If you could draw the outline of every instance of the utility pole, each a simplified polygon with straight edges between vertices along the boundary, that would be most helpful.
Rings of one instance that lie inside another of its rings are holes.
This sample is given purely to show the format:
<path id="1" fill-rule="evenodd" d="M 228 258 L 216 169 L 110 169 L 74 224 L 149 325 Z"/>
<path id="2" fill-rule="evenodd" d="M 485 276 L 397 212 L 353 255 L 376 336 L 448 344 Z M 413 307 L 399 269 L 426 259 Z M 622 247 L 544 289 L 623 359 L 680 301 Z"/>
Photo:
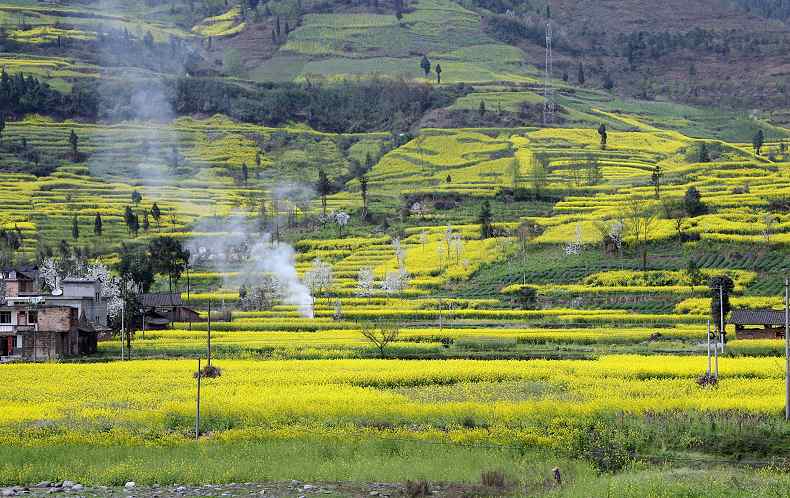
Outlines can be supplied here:
<path id="1" fill-rule="evenodd" d="M 208 305 L 208 315 L 207 338 L 207 356 L 208 366 L 211 367 L 211 300 L 209 300 Z"/>
<path id="2" fill-rule="evenodd" d="M 120 333 L 121 343 L 121 361 L 124 361 L 124 346 L 125 336 L 124 332 L 125 328 L 125 302 L 126 301 L 122 302 L 121 321 L 121 329 Z"/>
<path id="3" fill-rule="evenodd" d="M 724 352 L 724 340 L 725 328 L 724 317 L 723 294 L 723 283 L 720 286 L 720 331 L 719 329 L 720 337 L 721 349 L 722 355 Z"/>
<path id="4" fill-rule="evenodd" d="M 785 343 L 786 365 L 786 384 L 785 395 L 786 399 L 785 414 L 785 420 L 790 422 L 790 279 L 786 277 L 785 282 Z"/>
<path id="5" fill-rule="evenodd" d="M 195 439 L 198 440 L 200 435 L 200 406 L 201 384 L 201 378 L 202 374 L 201 369 L 201 359 L 199 355 L 198 357 L 197 383 L 196 409 L 195 434 Z"/>
<path id="6" fill-rule="evenodd" d="M 710 380 L 711 370 L 711 324 L 709 319 L 707 325 L 707 365 L 706 378 Z"/>

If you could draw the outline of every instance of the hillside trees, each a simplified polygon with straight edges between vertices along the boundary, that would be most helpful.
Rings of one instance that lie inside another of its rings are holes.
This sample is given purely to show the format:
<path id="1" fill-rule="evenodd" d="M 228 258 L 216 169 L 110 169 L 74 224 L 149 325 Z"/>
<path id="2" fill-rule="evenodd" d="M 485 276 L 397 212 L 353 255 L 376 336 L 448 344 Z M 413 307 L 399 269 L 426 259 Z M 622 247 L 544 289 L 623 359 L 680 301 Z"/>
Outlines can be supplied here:
<path id="1" fill-rule="evenodd" d="M 488 200 L 485 200 L 481 206 L 481 210 L 478 219 L 480 226 L 481 239 L 486 239 L 492 237 L 494 232 L 492 222 L 492 215 L 490 203 Z"/>
<path id="2" fill-rule="evenodd" d="M 423 70 L 426 77 L 430 76 L 432 66 L 430 61 L 425 54 L 423 56 L 420 62 L 420 66 L 422 70 Z"/>
<path id="3" fill-rule="evenodd" d="M 397 341 L 400 331 L 400 326 L 394 322 L 378 321 L 373 324 L 365 322 L 361 324 L 361 332 L 364 338 L 373 344 L 378 351 L 380 359 L 386 358 L 386 348 L 391 343 Z"/>
<path id="4" fill-rule="evenodd" d="M 327 207 L 327 196 L 331 193 L 332 189 L 332 185 L 327 175 L 323 169 L 319 169 L 319 175 L 318 180 L 316 184 L 316 190 L 321 198 L 322 214 L 325 218 Z"/>
<path id="5" fill-rule="evenodd" d="M 152 260 L 145 247 L 146 246 L 133 245 L 122 243 L 119 253 L 119 259 L 115 269 L 121 277 L 122 281 L 126 281 L 144 293 L 149 291 L 155 279 L 155 275 L 152 264 Z"/>
<path id="6" fill-rule="evenodd" d="M 361 212 L 362 219 L 367 219 L 368 215 L 368 189 L 369 181 L 367 175 L 364 174 L 359 177 L 360 191 L 363 203 L 362 208 L 362 214 Z"/>
<path id="7" fill-rule="evenodd" d="M 651 184 L 653 185 L 655 192 L 655 197 L 657 200 L 660 199 L 661 180 L 663 176 L 663 173 L 661 169 L 660 165 L 656 165 L 651 175 Z"/>
<path id="8" fill-rule="evenodd" d="M 685 209 L 688 215 L 694 217 L 707 213 L 707 206 L 702 202 L 700 193 L 697 188 L 692 186 L 687 189 L 683 201 Z"/>
<path id="9" fill-rule="evenodd" d="M 761 155 L 762 150 L 765 140 L 765 136 L 763 130 L 758 130 L 756 134 L 754 135 L 752 143 L 754 151 L 757 156 Z"/>
<path id="10" fill-rule="evenodd" d="M 649 239 L 651 235 L 657 218 L 655 208 L 652 202 L 644 198 L 634 197 L 628 201 L 625 207 L 628 227 L 631 236 L 635 247 L 641 251 L 642 271 L 647 271 L 647 259 Z"/>
<path id="11" fill-rule="evenodd" d="M 153 270 L 157 273 L 168 276 L 169 289 L 171 293 L 175 284 L 176 286 L 181 275 L 188 265 L 190 256 L 190 252 L 185 248 L 179 240 L 172 237 L 159 237 L 151 240 L 148 249 L 152 262 Z"/>
<path id="12" fill-rule="evenodd" d="M 531 161 L 530 182 L 532 186 L 534 196 L 539 199 L 548 183 L 549 165 L 549 158 L 544 154 L 534 154 Z"/>
<path id="13" fill-rule="evenodd" d="M 698 162 L 703 163 L 711 162 L 710 161 L 710 155 L 706 142 L 702 142 L 700 145 L 699 152 Z"/>
<path id="14" fill-rule="evenodd" d="M 137 216 L 132 209 L 131 206 L 126 206 L 124 212 L 123 218 L 127 229 L 127 234 L 130 235 L 134 234 L 136 236 L 137 232 L 139 229 L 139 225 Z"/>
<path id="15" fill-rule="evenodd" d="M 103 222 L 100 213 L 96 213 L 94 220 L 94 233 L 97 237 L 101 237 L 103 232 Z"/>
<path id="16" fill-rule="evenodd" d="M 79 139 L 74 130 L 72 129 L 69 136 L 69 145 L 70 143 L 72 162 L 79 162 L 79 154 L 78 147 Z"/>
<path id="17" fill-rule="evenodd" d="M 722 314 L 725 318 L 726 325 L 726 315 L 731 311 L 731 306 L 729 297 L 734 288 L 734 281 L 728 276 L 722 275 L 711 278 L 709 282 L 710 295 L 711 299 L 711 319 L 719 333 L 726 334 L 722 327 Z"/>
<path id="18" fill-rule="evenodd" d="M 154 202 L 151 208 L 151 214 L 153 217 L 157 225 L 157 231 L 161 231 L 160 223 L 161 215 L 161 211 L 157 203 L 155 202 Z"/>
<path id="19" fill-rule="evenodd" d="M 75 242 L 79 240 L 79 226 L 78 219 L 77 215 L 74 215 L 72 222 L 72 230 L 71 228 L 72 237 Z"/>
<path id="20" fill-rule="evenodd" d="M 136 100 L 141 93 L 148 92 L 162 96 L 162 102 L 171 107 L 178 116 L 221 113 L 237 120 L 270 126 L 279 126 L 292 121 L 307 123 L 318 131 L 341 133 L 390 130 L 396 117 L 409 127 L 430 110 L 448 106 L 458 97 L 471 91 L 471 87 L 450 86 L 440 87 L 397 79 L 372 78 L 356 81 L 343 81 L 329 84 L 267 83 L 240 85 L 232 80 L 201 78 L 174 78 L 161 81 L 92 80 L 86 79 L 74 85 L 70 93 L 60 93 L 31 76 L 7 75 L 0 79 L 0 107 L 8 117 L 36 113 L 61 119 L 78 117 L 89 120 L 121 121 L 141 118 Z M 441 67 L 436 64 L 437 82 L 441 82 Z"/>
<path id="21" fill-rule="evenodd" d="M 2 135 L 6 126 L 5 116 L 5 112 L 0 112 L 0 143 L 2 143 Z"/>
<path id="22" fill-rule="evenodd" d="M 605 124 L 601 123 L 597 131 L 600 137 L 600 145 L 602 149 L 605 149 L 607 145 L 608 136 L 607 131 Z"/>

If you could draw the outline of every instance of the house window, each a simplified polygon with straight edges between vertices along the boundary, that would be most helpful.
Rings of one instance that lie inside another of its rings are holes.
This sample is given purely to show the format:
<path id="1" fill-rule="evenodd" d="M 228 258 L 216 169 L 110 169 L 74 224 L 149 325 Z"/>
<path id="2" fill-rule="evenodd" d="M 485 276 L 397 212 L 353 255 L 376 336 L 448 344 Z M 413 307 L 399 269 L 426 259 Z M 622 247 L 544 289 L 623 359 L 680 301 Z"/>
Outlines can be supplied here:
<path id="1" fill-rule="evenodd" d="M 28 324 L 36 324 L 37 322 L 38 315 L 37 311 L 29 311 L 28 314 Z"/>
<path id="2" fill-rule="evenodd" d="M 0 311 L 0 324 L 10 324 L 11 322 L 11 312 L 9 311 Z"/>

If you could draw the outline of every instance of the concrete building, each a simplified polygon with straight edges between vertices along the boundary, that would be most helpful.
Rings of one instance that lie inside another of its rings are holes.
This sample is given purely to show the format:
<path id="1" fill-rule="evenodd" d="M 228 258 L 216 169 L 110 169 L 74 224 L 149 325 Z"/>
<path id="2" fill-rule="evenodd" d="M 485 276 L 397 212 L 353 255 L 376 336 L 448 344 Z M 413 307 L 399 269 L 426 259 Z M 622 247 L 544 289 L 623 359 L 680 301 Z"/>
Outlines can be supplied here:
<path id="1" fill-rule="evenodd" d="M 91 280 L 66 280 L 53 292 L 44 292 L 39 285 L 37 271 L 29 268 L 4 270 L 0 271 L 0 337 L 0 361 L 39 361 L 95 353 L 99 333 L 107 330 L 107 305 L 101 301 L 99 282 Z"/>

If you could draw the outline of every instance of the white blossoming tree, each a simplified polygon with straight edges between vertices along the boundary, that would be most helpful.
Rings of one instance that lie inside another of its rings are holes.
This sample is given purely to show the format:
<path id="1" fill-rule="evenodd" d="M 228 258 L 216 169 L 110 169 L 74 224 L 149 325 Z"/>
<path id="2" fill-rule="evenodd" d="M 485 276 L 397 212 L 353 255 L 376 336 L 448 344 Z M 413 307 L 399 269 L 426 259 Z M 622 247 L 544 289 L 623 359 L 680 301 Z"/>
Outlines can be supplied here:
<path id="1" fill-rule="evenodd" d="M 576 234 L 574 240 L 565 245 L 564 251 L 566 256 L 580 255 L 582 252 L 583 242 L 581 225 L 577 223 L 576 228 Z"/>
<path id="2" fill-rule="evenodd" d="M 311 269 L 306 272 L 303 279 L 303 283 L 309 288 L 313 297 L 323 294 L 326 291 L 331 287 L 333 280 L 333 274 L 331 265 L 322 261 L 320 258 L 316 258 L 313 262 Z"/>
<path id="3" fill-rule="evenodd" d="M 340 211 L 334 214 L 334 220 L 338 227 L 339 233 L 339 237 L 343 237 L 343 229 L 348 223 L 350 219 L 350 215 L 343 211 Z"/>
<path id="4" fill-rule="evenodd" d="M 373 269 L 370 267 L 364 267 L 359 270 L 357 279 L 356 290 L 356 295 L 360 297 L 366 297 L 369 301 L 373 294 L 375 287 L 375 279 Z"/>

